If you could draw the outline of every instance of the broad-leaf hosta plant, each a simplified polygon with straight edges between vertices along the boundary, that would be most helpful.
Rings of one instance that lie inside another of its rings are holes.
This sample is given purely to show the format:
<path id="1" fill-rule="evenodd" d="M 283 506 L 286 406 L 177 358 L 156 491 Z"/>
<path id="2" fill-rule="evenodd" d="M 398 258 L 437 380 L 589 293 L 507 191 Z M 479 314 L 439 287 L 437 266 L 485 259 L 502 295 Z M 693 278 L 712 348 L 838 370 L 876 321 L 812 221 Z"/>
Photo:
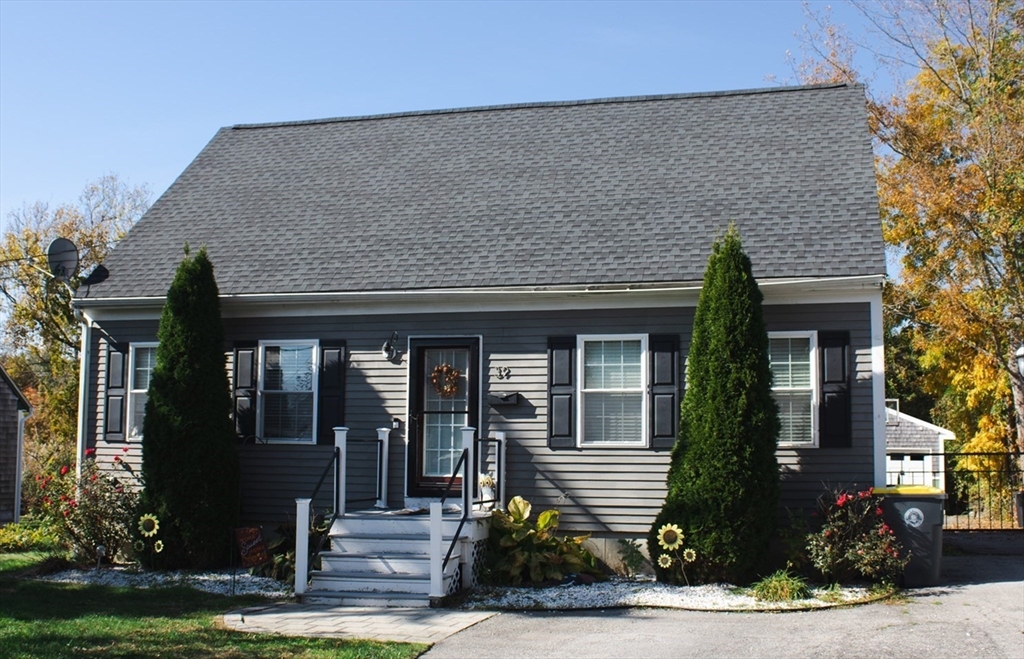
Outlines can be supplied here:
<path id="1" fill-rule="evenodd" d="M 506 511 L 498 510 L 493 511 L 488 546 L 488 577 L 492 583 L 505 585 L 540 584 L 560 581 L 568 574 L 589 574 L 596 577 L 603 576 L 593 555 L 581 545 L 589 538 L 589 534 L 573 537 L 556 535 L 559 521 L 559 510 L 546 510 L 538 515 L 535 523 L 530 520 L 532 505 L 517 495 L 509 503 Z"/>

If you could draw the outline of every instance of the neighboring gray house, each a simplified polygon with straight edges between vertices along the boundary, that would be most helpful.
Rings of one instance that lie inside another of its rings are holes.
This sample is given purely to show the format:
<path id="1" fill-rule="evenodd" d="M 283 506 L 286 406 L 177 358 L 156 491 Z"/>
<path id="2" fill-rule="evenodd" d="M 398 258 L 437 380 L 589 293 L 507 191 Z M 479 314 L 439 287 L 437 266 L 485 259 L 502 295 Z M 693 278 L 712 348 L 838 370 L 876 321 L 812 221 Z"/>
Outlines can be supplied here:
<path id="1" fill-rule="evenodd" d="M 295 497 L 308 496 L 331 454 L 335 425 L 350 427 L 349 440 L 373 442 L 382 431 L 388 436 L 386 503 L 396 509 L 437 499 L 461 447 L 458 428 L 469 425 L 484 435 L 507 433 L 506 496 L 522 495 L 542 509 L 562 500 L 562 528 L 608 537 L 643 536 L 663 501 L 692 321 L 711 244 L 735 221 L 763 292 L 784 430 L 779 449 L 784 506 L 810 508 L 827 483 L 862 487 L 886 483 L 881 290 L 885 264 L 863 87 L 849 84 L 515 105 L 228 127 L 218 133 L 79 291 L 74 305 L 83 313 L 84 399 L 78 451 L 94 446 L 103 461 L 128 448 L 131 460 L 139 460 L 141 421 L 161 306 L 185 243 L 207 246 L 220 288 L 238 430 L 243 467 L 243 518 L 257 523 L 293 518 Z M 374 446 L 348 455 L 347 476 L 372 499 L 377 482 Z"/>
<path id="2" fill-rule="evenodd" d="M 31 413 L 31 407 L 25 397 L 6 371 L 0 365 L 0 526 L 18 521 L 20 517 L 24 422 Z"/>
<path id="3" fill-rule="evenodd" d="M 924 485 L 933 486 L 945 491 L 944 441 L 956 439 L 952 431 L 887 407 L 886 442 L 886 475 L 887 485 Z"/>

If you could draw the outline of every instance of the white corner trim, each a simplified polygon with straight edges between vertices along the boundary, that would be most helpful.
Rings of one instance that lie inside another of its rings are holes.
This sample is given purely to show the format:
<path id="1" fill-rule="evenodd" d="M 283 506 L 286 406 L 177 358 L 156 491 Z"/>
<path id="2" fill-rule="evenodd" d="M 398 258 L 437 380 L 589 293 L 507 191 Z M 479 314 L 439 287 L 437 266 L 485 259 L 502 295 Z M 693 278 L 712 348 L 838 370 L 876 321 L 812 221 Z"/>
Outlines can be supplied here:
<path id="1" fill-rule="evenodd" d="M 874 487 L 882 487 L 886 486 L 886 428 L 887 408 L 885 404 L 885 385 L 884 330 L 883 322 L 882 293 L 880 289 L 872 297 L 870 304 L 871 348 L 873 423 L 873 443 Z"/>
<path id="2" fill-rule="evenodd" d="M 87 425 L 88 421 L 87 408 L 89 396 L 88 386 L 89 380 L 89 371 L 91 360 L 91 340 L 92 320 L 88 314 L 83 311 L 81 321 L 80 372 L 77 430 L 76 447 L 76 473 L 77 479 L 81 480 L 87 437 Z"/>

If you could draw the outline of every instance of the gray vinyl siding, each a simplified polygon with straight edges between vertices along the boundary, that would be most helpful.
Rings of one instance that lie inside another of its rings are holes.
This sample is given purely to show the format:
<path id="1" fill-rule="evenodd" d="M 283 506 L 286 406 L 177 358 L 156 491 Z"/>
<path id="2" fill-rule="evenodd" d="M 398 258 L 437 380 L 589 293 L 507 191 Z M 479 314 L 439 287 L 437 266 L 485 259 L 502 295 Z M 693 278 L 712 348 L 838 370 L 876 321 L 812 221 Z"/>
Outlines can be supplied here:
<path id="1" fill-rule="evenodd" d="M 351 439 L 374 440 L 377 427 L 390 427 L 393 418 L 401 419 L 401 428 L 391 433 L 388 504 L 396 508 L 404 503 L 406 461 L 405 438 L 408 388 L 406 342 L 409 336 L 481 336 L 483 360 L 481 433 L 507 432 L 507 496 L 522 495 L 540 509 L 561 504 L 563 530 L 600 533 L 643 535 L 663 501 L 669 451 L 646 448 L 550 449 L 547 444 L 547 339 L 552 336 L 624 333 L 678 334 L 681 341 L 681 360 L 685 362 L 694 309 L 674 307 L 662 309 L 599 310 L 565 310 L 548 312 L 347 316 L 310 316 L 224 319 L 228 342 L 276 339 L 342 339 L 347 346 L 345 421 Z M 850 304 L 766 306 L 768 330 L 849 330 L 853 365 L 851 395 L 853 442 L 852 448 L 782 450 L 778 453 L 783 483 L 783 505 L 792 508 L 810 508 L 825 486 L 866 486 L 873 481 L 873 430 L 869 307 L 868 303 Z M 283 521 L 294 516 L 294 496 L 309 496 L 323 466 L 330 457 L 329 446 L 264 445 L 243 447 L 243 517 L 250 521 Z M 107 322 L 102 329 L 117 341 L 154 341 L 156 324 Z M 364 479 L 357 486 L 372 495 L 374 459 L 370 450 L 360 462 L 353 447 L 348 477 Z M 95 434 L 102 426 L 102 350 L 95 350 L 92 404 L 96 405 Z M 379 348 L 394 330 L 399 332 L 403 363 L 386 362 Z M 518 392 L 520 404 L 512 407 L 488 407 L 487 394 Z M 493 375 L 503 366 L 510 369 L 510 378 L 501 381 Z"/>

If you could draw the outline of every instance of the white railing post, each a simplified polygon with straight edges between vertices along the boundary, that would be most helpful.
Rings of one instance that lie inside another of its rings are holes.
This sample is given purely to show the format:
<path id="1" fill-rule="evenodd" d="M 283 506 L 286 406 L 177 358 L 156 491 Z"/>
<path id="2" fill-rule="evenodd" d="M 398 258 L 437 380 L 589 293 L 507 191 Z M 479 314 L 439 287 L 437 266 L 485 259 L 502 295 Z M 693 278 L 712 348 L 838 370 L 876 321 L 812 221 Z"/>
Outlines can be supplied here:
<path id="1" fill-rule="evenodd" d="M 506 433 L 502 431 L 500 432 L 495 432 L 495 437 L 498 441 L 497 459 L 499 468 L 496 474 L 498 481 L 498 487 L 496 493 L 498 500 L 495 507 L 504 511 L 504 506 L 506 490 L 506 482 L 505 478 L 506 470 Z"/>
<path id="2" fill-rule="evenodd" d="M 388 491 L 388 474 L 389 440 L 391 428 L 385 427 L 377 428 L 378 438 L 381 444 L 380 462 L 379 466 L 380 490 L 380 496 L 375 506 L 376 508 L 383 509 L 387 509 Z"/>
<path id="3" fill-rule="evenodd" d="M 475 428 L 469 427 L 463 427 L 461 430 L 466 459 L 463 467 L 463 482 L 462 486 L 463 496 L 463 517 L 467 516 L 472 509 L 473 493 L 476 484 L 473 481 L 476 471 Z"/>
<path id="4" fill-rule="evenodd" d="M 306 590 L 308 579 L 310 509 L 311 499 L 307 498 L 296 498 L 296 532 L 295 555 L 295 582 L 294 589 L 296 597 L 302 595 Z"/>
<path id="5" fill-rule="evenodd" d="M 443 529 L 442 506 L 440 502 L 431 502 L 430 508 L 430 598 L 442 598 L 445 594 L 443 587 L 443 545 Z"/>
<path id="6" fill-rule="evenodd" d="M 335 446 L 339 451 L 339 460 L 337 476 L 335 484 L 335 509 L 339 517 L 345 516 L 347 476 L 347 434 L 349 429 L 346 427 L 334 427 L 335 439 Z"/>

